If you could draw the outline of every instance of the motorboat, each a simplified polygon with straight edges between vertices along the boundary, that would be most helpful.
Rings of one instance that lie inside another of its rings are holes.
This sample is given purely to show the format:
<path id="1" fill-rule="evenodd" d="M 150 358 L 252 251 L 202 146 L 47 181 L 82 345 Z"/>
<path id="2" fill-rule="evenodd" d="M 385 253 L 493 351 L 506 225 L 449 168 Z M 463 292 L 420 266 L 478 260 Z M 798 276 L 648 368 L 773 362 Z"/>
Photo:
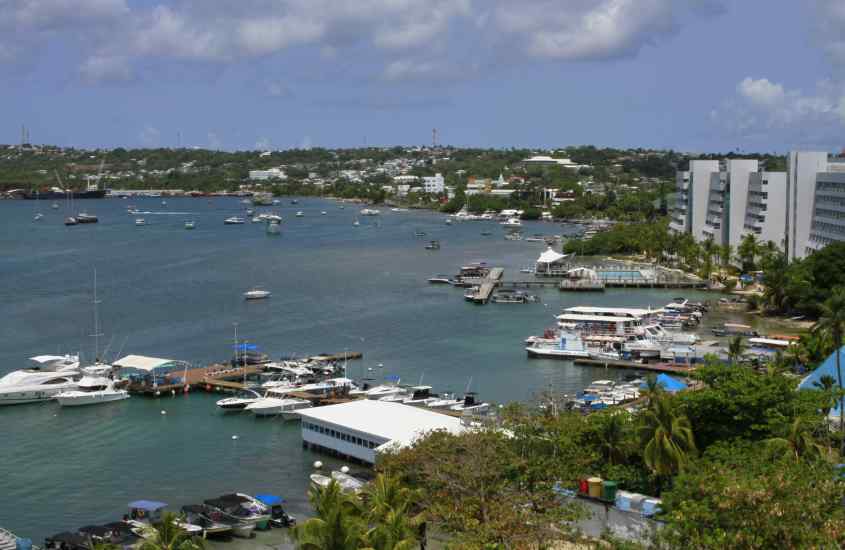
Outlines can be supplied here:
<path id="1" fill-rule="evenodd" d="M 45 216 L 41 213 L 38 213 L 34 215 L 33 219 L 34 221 L 38 221 L 42 219 Z"/>
<path id="2" fill-rule="evenodd" d="M 136 218 L 134 223 L 135 223 L 136 226 L 142 226 L 146 225 L 146 222 L 144 218 Z"/>
<path id="3" fill-rule="evenodd" d="M 112 380 L 103 377 L 91 376 L 85 376 L 78 382 L 78 389 L 60 393 L 56 395 L 56 399 L 60 406 L 78 406 L 99 404 L 123 400 L 130 397 L 128 391 L 121 389 L 116 389 Z"/>
<path id="4" fill-rule="evenodd" d="M 229 493 L 214 499 L 205 500 L 204 503 L 209 506 L 216 508 L 229 515 L 238 518 L 241 522 L 254 525 L 255 529 L 269 529 L 270 515 L 267 507 L 259 503 L 252 497 L 237 493 Z"/>
<path id="5" fill-rule="evenodd" d="M 64 225 L 69 226 L 73 226 L 78 224 L 78 222 L 76 218 L 71 216 L 67 217 L 66 217 L 64 221 Z"/>
<path id="6" fill-rule="evenodd" d="M 239 392 L 239 393 L 232 397 L 225 398 L 217 401 L 216 406 L 225 411 L 242 411 L 249 405 L 263 398 L 257 391 L 246 389 Z"/>
<path id="7" fill-rule="evenodd" d="M 591 353 L 587 348 L 586 344 L 579 335 L 573 332 L 567 332 L 561 331 L 554 342 L 535 342 L 527 346 L 525 349 L 529 357 L 564 359 L 581 358 L 590 358 Z"/>
<path id="8" fill-rule="evenodd" d="M 81 373 L 78 369 L 78 361 L 71 364 L 48 370 L 36 369 L 24 369 L 11 372 L 0 378 L 0 405 L 12 405 L 45 401 L 53 399 L 62 392 L 76 390 Z M 34 360 L 39 358 L 56 356 L 40 356 Z"/>
<path id="9" fill-rule="evenodd" d="M 327 488 L 332 481 L 332 478 L 318 473 L 314 473 L 309 476 L 311 482 L 314 487 L 323 489 Z"/>
<path id="10" fill-rule="evenodd" d="M 141 539 L 132 529 L 130 525 L 122 521 L 118 521 L 100 525 L 92 525 L 80 527 L 78 531 L 79 534 L 88 538 L 95 544 L 117 545 L 118 547 L 125 548 L 131 547 L 140 541 Z"/>
<path id="11" fill-rule="evenodd" d="M 353 223 L 353 226 L 357 227 L 360 226 L 360 223 L 358 219 L 356 218 Z"/>
<path id="12" fill-rule="evenodd" d="M 298 419 L 299 415 L 298 411 L 302 409 L 311 408 L 313 404 L 309 401 L 304 399 L 277 397 L 273 397 L 274 393 L 272 389 L 267 392 L 265 397 L 247 405 L 244 410 L 254 413 L 257 416 L 282 416 L 284 420 Z"/>
<path id="13" fill-rule="evenodd" d="M 495 303 L 518 303 L 522 304 L 527 303 L 536 303 L 538 300 L 537 296 L 526 293 L 518 290 L 500 289 L 492 296 L 491 301 Z"/>
<path id="14" fill-rule="evenodd" d="M 285 511 L 282 505 L 286 502 L 281 496 L 266 494 L 257 494 L 254 498 L 269 508 L 271 517 L 270 524 L 275 527 L 293 527 L 296 523 L 296 518 Z"/>
<path id="15" fill-rule="evenodd" d="M 445 224 L 448 225 L 452 225 L 453 223 L 452 219 L 451 218 L 447 218 L 445 221 Z"/>
<path id="16" fill-rule="evenodd" d="M 302 211 L 297 211 L 295 215 L 297 217 L 302 217 L 304 216 L 304 212 Z"/>
<path id="17" fill-rule="evenodd" d="M 518 218 L 510 218 L 500 223 L 503 227 L 510 228 L 518 228 L 522 227 L 522 221 Z"/>
<path id="18" fill-rule="evenodd" d="M 338 377 L 311 384 L 307 384 L 287 390 L 276 390 L 279 391 L 284 391 L 286 394 L 294 391 L 322 397 L 326 395 L 347 393 L 358 388 L 350 378 Z"/>
<path id="19" fill-rule="evenodd" d="M 426 232 L 422 231 L 415 231 L 414 236 L 417 237 L 421 237 L 426 235 Z"/>
<path id="20" fill-rule="evenodd" d="M 300 202 L 296 199 L 293 199 L 289 202 L 293 205 L 295 205 L 299 203 Z"/>
<path id="21" fill-rule="evenodd" d="M 462 404 L 463 400 L 455 398 L 453 394 L 443 394 L 440 398 L 430 402 L 426 404 L 428 408 L 439 409 L 449 408 L 456 405 Z"/>
<path id="22" fill-rule="evenodd" d="M 272 205 L 279 205 L 281 201 L 278 199 L 273 199 L 272 201 Z"/>
<path id="23" fill-rule="evenodd" d="M 51 205 L 51 208 L 55 210 L 59 209 L 59 204 L 57 202 L 53 202 Z"/>
<path id="24" fill-rule="evenodd" d="M 321 211 L 321 215 L 327 215 L 327 211 Z"/>
<path id="25" fill-rule="evenodd" d="M 365 216 L 378 216 L 381 212 L 377 209 L 373 209 L 365 208 L 359 211 L 360 215 Z"/>
<path id="26" fill-rule="evenodd" d="M 482 413 L 488 411 L 490 406 L 489 403 L 477 403 L 475 397 L 475 392 L 467 392 L 464 397 L 463 402 L 448 407 L 450 410 L 465 413 Z"/>
<path id="27" fill-rule="evenodd" d="M 281 233 L 281 226 L 280 222 L 276 221 L 270 221 L 267 226 L 266 230 L 267 234 L 273 235 L 277 235 Z"/>
<path id="28" fill-rule="evenodd" d="M 439 399 L 431 393 L 432 387 L 430 386 L 419 385 L 408 388 L 409 395 L 407 395 L 402 401 L 403 404 L 420 406 L 427 406 L 429 403 Z"/>
<path id="29" fill-rule="evenodd" d="M 389 376 L 385 378 L 393 383 L 379 385 L 369 388 L 365 387 L 361 389 L 353 390 L 349 392 L 350 396 L 362 397 L 373 400 L 379 400 L 385 397 L 406 393 L 405 389 L 398 385 L 400 381 L 399 377 Z"/>
<path id="30" fill-rule="evenodd" d="M 428 282 L 432 284 L 447 284 L 451 285 L 453 282 L 450 277 L 446 275 L 438 274 L 428 279 Z"/>
<path id="31" fill-rule="evenodd" d="M 334 470 L 331 474 L 331 478 L 339 484 L 342 491 L 349 493 L 358 493 L 363 489 L 366 484 L 366 482 L 351 475 L 343 471 Z"/>
<path id="32" fill-rule="evenodd" d="M 224 220 L 224 224 L 229 225 L 240 225 L 245 224 L 245 222 L 244 218 L 241 218 L 236 216 L 232 216 L 232 217 L 227 218 Z"/>
<path id="33" fill-rule="evenodd" d="M 132 527 L 134 532 L 142 538 L 149 538 L 154 525 L 160 523 L 167 504 L 163 502 L 147 500 L 139 500 L 128 503 L 129 513 L 129 520 L 126 522 Z M 176 525 L 188 534 L 192 536 L 201 536 L 204 528 L 187 522 L 181 519 L 176 519 Z"/>
<path id="34" fill-rule="evenodd" d="M 78 533 L 62 532 L 45 538 L 43 548 L 46 550 L 90 550 L 87 537 Z M 17 547 L 13 544 L 11 547 L 13 549 Z"/>
<path id="35" fill-rule="evenodd" d="M 200 505 L 183 505 L 180 511 L 184 517 L 186 522 L 203 528 L 203 537 L 214 536 L 220 536 L 232 534 L 234 527 L 239 522 L 233 521 L 232 523 L 226 522 L 223 513 L 206 505 L 198 504 Z"/>
<path id="36" fill-rule="evenodd" d="M 85 213 L 79 213 L 76 217 L 76 221 L 80 224 L 85 224 L 98 223 L 98 216 Z"/>
<path id="37" fill-rule="evenodd" d="M 272 292 L 265 290 L 256 287 L 244 293 L 243 295 L 246 300 L 259 300 L 269 298 Z"/>
<path id="38" fill-rule="evenodd" d="M 191 230 L 195 228 L 195 222 L 193 221 L 186 221 L 184 224 L 184 228 L 187 230 Z"/>
<path id="39" fill-rule="evenodd" d="M 253 216 L 255 214 L 255 210 L 253 209 L 247 209 L 246 212 L 246 216 L 249 217 Z"/>
<path id="40" fill-rule="evenodd" d="M 439 250 L 440 248 L 440 242 L 436 240 L 434 240 L 425 245 L 425 250 Z"/>

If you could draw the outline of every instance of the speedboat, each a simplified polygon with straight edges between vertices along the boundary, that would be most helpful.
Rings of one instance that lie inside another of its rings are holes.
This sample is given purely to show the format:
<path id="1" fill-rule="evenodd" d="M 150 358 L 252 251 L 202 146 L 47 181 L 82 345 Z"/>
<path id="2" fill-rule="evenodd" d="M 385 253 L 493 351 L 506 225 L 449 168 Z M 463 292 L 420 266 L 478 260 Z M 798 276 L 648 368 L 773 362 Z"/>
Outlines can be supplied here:
<path id="1" fill-rule="evenodd" d="M 433 240 L 426 244 L 424 248 L 427 250 L 438 250 L 440 249 L 440 245 L 439 241 L 435 240 Z"/>
<path id="2" fill-rule="evenodd" d="M 323 474 L 313 473 L 309 477 L 313 486 L 324 489 L 328 487 L 332 480 L 332 478 Z"/>
<path id="3" fill-rule="evenodd" d="M 184 228 L 188 230 L 194 229 L 195 227 L 195 222 L 193 221 L 186 221 L 184 224 Z"/>
<path id="4" fill-rule="evenodd" d="M 132 529 L 130 525 L 122 521 L 118 521 L 100 525 L 92 525 L 80 527 L 77 532 L 83 536 L 90 538 L 92 543 L 99 544 L 116 545 L 122 548 L 132 547 L 141 539 Z"/>
<path id="5" fill-rule="evenodd" d="M 64 221 L 64 225 L 69 226 L 77 225 L 78 223 L 77 219 L 75 217 L 69 216 L 70 217 L 66 217 Z"/>
<path id="6" fill-rule="evenodd" d="M 257 300 L 269 298 L 271 296 L 271 292 L 266 290 L 261 289 L 256 287 L 244 293 L 243 295 L 246 300 Z"/>
<path id="7" fill-rule="evenodd" d="M 58 203 L 54 202 L 51 204 L 51 208 L 55 210 L 59 208 L 59 207 Z"/>
<path id="8" fill-rule="evenodd" d="M 226 535 L 232 533 L 234 526 L 237 522 L 228 523 L 225 520 L 222 513 L 207 506 L 202 504 L 198 505 L 188 505 L 182 506 L 181 511 L 185 518 L 186 522 L 203 528 L 203 537 Z"/>
<path id="9" fill-rule="evenodd" d="M 163 512 L 167 505 L 166 503 L 162 502 L 146 500 L 139 500 L 128 503 L 130 519 L 127 522 L 133 529 L 136 534 L 143 538 L 149 538 L 154 525 L 161 522 Z M 181 519 L 176 519 L 176 525 L 192 536 L 201 536 L 204 528 L 187 522 Z"/>
<path id="10" fill-rule="evenodd" d="M 418 385 L 407 389 L 411 393 L 402 400 L 402 404 L 424 406 L 438 399 L 438 398 L 431 394 L 431 386 Z"/>
<path id="11" fill-rule="evenodd" d="M 375 216 L 380 215 L 380 211 L 377 209 L 373 209 L 365 208 L 359 211 L 359 213 L 364 216 Z"/>
<path id="12" fill-rule="evenodd" d="M 204 503 L 229 515 L 237 518 L 244 523 L 251 524 L 258 529 L 269 529 L 270 516 L 268 508 L 250 496 L 238 493 L 229 493 L 214 499 L 205 500 Z"/>
<path id="13" fill-rule="evenodd" d="M 62 532 L 45 538 L 44 545 L 44 550 L 89 550 L 88 538 L 78 533 Z M 10 548 L 17 548 L 13 543 Z"/>
<path id="14" fill-rule="evenodd" d="M 135 225 L 138 226 L 142 226 L 146 225 L 145 219 L 143 218 L 136 218 L 135 221 Z"/>
<path id="15" fill-rule="evenodd" d="M 108 378 L 85 376 L 79 381 L 77 390 L 66 391 L 58 394 L 56 399 L 60 406 L 78 406 L 99 404 L 123 400 L 130 397 L 128 391 L 121 389 L 115 389 L 113 381 Z"/>
<path id="16" fill-rule="evenodd" d="M 447 218 L 445 221 L 446 225 L 452 225 L 453 222 L 451 218 Z"/>
<path id="17" fill-rule="evenodd" d="M 265 397 L 247 405 L 244 409 L 251 412 L 258 416 L 274 416 L 281 415 L 283 419 L 287 420 L 299 418 L 298 410 L 313 407 L 310 401 L 302 399 L 275 397 L 273 390 L 269 390 Z"/>
<path id="18" fill-rule="evenodd" d="M 245 223 L 244 219 L 236 216 L 232 216 L 232 217 L 227 218 L 224 220 L 224 224 L 229 225 L 240 225 Z"/>
<path id="19" fill-rule="evenodd" d="M 456 400 L 452 394 L 443 394 L 440 398 L 429 402 L 425 405 L 429 408 L 439 409 L 452 407 L 453 406 L 462 404 L 464 400 L 457 399 Z"/>
<path id="20" fill-rule="evenodd" d="M 358 219 L 355 219 L 353 223 L 353 227 L 354 225 L 355 227 L 360 226 L 360 223 Z"/>
<path id="21" fill-rule="evenodd" d="M 270 522 L 273 527 L 290 527 L 294 526 L 296 522 L 296 518 L 285 511 L 282 505 L 286 501 L 279 496 L 266 494 L 257 494 L 254 498 L 269 508 L 271 516 Z"/>
<path id="22" fill-rule="evenodd" d="M 472 392 L 468 392 L 465 396 L 463 402 L 449 407 L 449 410 L 460 412 L 482 413 L 487 411 L 490 407 L 489 403 L 477 403 L 475 399 L 475 394 Z"/>
<path id="23" fill-rule="evenodd" d="M 42 219 L 44 217 L 42 213 L 37 213 L 33 218 L 34 221 L 38 221 Z"/>
<path id="24" fill-rule="evenodd" d="M 304 216 L 304 212 L 302 211 L 297 211 L 295 215 L 297 217 L 302 217 Z"/>
<path id="25" fill-rule="evenodd" d="M 225 411 L 240 411 L 245 409 L 249 405 L 261 399 L 262 397 L 257 391 L 245 389 L 247 390 L 242 390 L 235 396 L 222 399 L 216 402 L 217 407 Z"/>
<path id="26" fill-rule="evenodd" d="M 247 217 L 250 217 L 254 215 L 255 213 L 254 209 L 247 209 L 246 212 Z"/>
<path id="27" fill-rule="evenodd" d="M 517 228 L 522 227 L 522 223 L 520 219 L 516 218 L 510 218 L 500 223 L 502 224 L 499 224 L 507 228 Z"/>
<path id="28" fill-rule="evenodd" d="M 79 213 L 76 217 L 76 221 L 80 224 L 98 223 L 98 216 L 85 213 Z"/>
<path id="29" fill-rule="evenodd" d="M 325 211 L 321 211 L 321 215 L 327 215 L 327 212 Z"/>

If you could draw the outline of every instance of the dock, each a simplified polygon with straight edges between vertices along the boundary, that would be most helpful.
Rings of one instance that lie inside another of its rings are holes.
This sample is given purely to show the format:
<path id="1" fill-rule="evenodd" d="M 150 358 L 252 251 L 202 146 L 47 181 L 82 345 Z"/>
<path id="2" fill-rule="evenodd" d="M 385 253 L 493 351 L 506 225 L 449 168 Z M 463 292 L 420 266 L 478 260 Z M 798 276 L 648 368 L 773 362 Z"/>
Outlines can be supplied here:
<path id="1" fill-rule="evenodd" d="M 605 281 L 598 279 L 566 279 L 560 281 L 559 290 L 564 291 L 596 291 L 600 292 L 604 291 L 606 286 Z"/>
<path id="2" fill-rule="evenodd" d="M 486 277 L 481 281 L 478 289 L 471 300 L 472 301 L 477 304 L 487 304 L 494 290 L 499 284 L 504 272 L 503 268 L 498 267 L 496 268 L 491 268 Z"/>
<path id="3" fill-rule="evenodd" d="M 630 361 L 614 360 L 585 359 L 575 359 L 574 364 L 580 366 L 589 366 L 611 368 L 620 368 L 641 370 L 686 376 L 695 370 L 694 368 L 663 363 L 639 363 Z"/>

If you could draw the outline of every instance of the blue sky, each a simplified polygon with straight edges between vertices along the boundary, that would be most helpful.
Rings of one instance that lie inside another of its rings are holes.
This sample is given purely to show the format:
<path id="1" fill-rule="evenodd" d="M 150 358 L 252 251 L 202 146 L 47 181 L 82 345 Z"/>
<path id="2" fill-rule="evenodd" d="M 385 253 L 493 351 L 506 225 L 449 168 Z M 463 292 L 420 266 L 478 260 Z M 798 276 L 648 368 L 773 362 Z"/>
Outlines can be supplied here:
<path id="1" fill-rule="evenodd" d="M 416 144 L 430 143 L 432 127 L 438 128 L 441 143 L 488 147 L 558 147 L 577 144 L 671 148 L 692 151 L 785 151 L 792 148 L 840 150 L 845 142 L 845 0 L 237 0 L 0 0 L 0 143 L 18 142 L 22 123 L 28 127 L 33 142 L 93 147 L 177 145 L 229 149 Z"/>

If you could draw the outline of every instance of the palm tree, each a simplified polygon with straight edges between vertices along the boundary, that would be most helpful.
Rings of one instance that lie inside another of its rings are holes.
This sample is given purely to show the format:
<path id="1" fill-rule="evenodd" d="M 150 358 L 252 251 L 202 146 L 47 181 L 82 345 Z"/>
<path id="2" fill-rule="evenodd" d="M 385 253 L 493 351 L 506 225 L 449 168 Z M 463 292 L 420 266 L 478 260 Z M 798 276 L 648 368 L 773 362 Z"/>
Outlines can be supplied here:
<path id="1" fill-rule="evenodd" d="M 735 364 L 741 359 L 744 354 L 746 346 L 744 341 L 741 336 L 736 336 L 730 339 L 728 347 L 728 356 L 731 363 Z"/>
<path id="2" fill-rule="evenodd" d="M 415 548 L 418 544 L 416 536 L 418 527 L 422 522 L 422 515 L 413 516 L 411 510 L 420 497 L 418 492 L 402 486 L 396 479 L 385 474 L 379 474 L 368 486 L 363 496 L 366 503 L 366 509 L 365 518 L 371 527 L 364 536 L 368 545 L 376 550 L 402 550 L 406 548 Z"/>
<path id="3" fill-rule="evenodd" d="M 733 246 L 727 243 L 720 246 L 718 251 L 721 263 L 724 268 L 727 268 L 729 265 L 733 256 Z"/>
<path id="4" fill-rule="evenodd" d="M 166 512 L 162 515 L 161 522 L 153 526 L 146 528 L 145 536 L 144 540 L 139 547 L 139 550 L 201 550 L 205 547 L 202 539 L 190 536 L 185 529 L 179 526 L 177 515 L 171 512 Z"/>
<path id="5" fill-rule="evenodd" d="M 756 269 L 756 259 L 760 256 L 761 246 L 754 233 L 748 233 L 742 239 L 737 250 L 737 253 L 741 262 L 743 271 L 752 271 Z"/>
<path id="6" fill-rule="evenodd" d="M 627 436 L 626 429 L 627 419 L 624 413 L 616 412 L 604 416 L 603 420 L 598 425 L 598 429 L 597 434 L 600 448 L 605 459 L 610 464 L 624 464 L 627 459 Z"/>
<path id="7" fill-rule="evenodd" d="M 835 402 L 834 395 L 836 387 L 836 381 L 831 375 L 823 375 L 817 381 L 813 382 L 813 385 L 827 395 L 827 403 L 822 409 L 825 417 L 827 417 L 832 407 Z"/>
<path id="8" fill-rule="evenodd" d="M 703 276 L 708 282 L 712 273 L 713 263 L 713 259 L 717 248 L 712 237 L 711 237 L 704 241 L 701 247 L 701 251 L 703 255 Z"/>
<path id="9" fill-rule="evenodd" d="M 843 388 L 840 351 L 845 330 L 845 288 L 838 287 L 833 290 L 833 294 L 821 306 L 821 315 L 812 332 L 825 333 L 831 336 L 834 344 L 833 351 L 835 355 L 837 379 L 837 383 L 840 389 Z M 839 400 L 840 432 L 843 436 L 842 441 L 842 451 L 845 452 L 845 397 L 840 393 Z"/>
<path id="10" fill-rule="evenodd" d="M 790 426 L 786 434 L 782 437 L 776 437 L 767 439 L 766 444 L 772 452 L 796 459 L 805 458 L 818 457 L 822 455 L 823 451 L 823 447 L 816 442 L 813 436 L 812 431 L 807 424 L 802 418 L 797 417 Z"/>
<path id="11" fill-rule="evenodd" d="M 690 456 L 697 451 L 690 422 L 686 416 L 676 414 L 672 407 L 669 399 L 663 397 L 653 400 L 651 407 L 645 410 L 642 416 L 642 424 L 638 430 L 643 450 L 643 459 L 648 468 L 658 476 L 670 476 L 684 469 L 688 463 Z"/>
<path id="12" fill-rule="evenodd" d="M 312 488 L 309 497 L 317 516 L 309 519 L 295 528 L 293 534 L 299 549 L 306 550 L 354 550 L 362 547 L 366 529 L 357 501 L 351 497 L 343 493 L 338 483 L 333 480 L 324 488 L 316 487 Z"/>

